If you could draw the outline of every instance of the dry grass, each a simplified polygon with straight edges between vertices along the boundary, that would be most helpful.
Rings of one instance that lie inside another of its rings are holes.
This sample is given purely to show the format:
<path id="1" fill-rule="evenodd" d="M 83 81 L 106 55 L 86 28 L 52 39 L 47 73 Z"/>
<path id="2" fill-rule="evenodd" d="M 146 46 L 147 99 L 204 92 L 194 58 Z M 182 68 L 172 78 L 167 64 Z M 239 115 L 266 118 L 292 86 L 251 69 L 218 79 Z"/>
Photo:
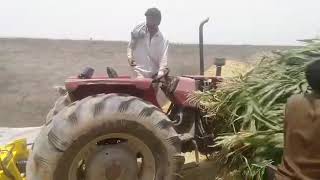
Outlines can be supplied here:
<path id="1" fill-rule="evenodd" d="M 222 67 L 222 72 L 221 76 L 224 77 L 232 77 L 237 75 L 240 74 L 244 73 L 248 71 L 253 67 L 253 63 L 244 62 L 233 60 L 226 60 L 226 65 Z M 216 66 L 211 66 L 205 73 L 206 76 L 215 76 L 216 72 Z"/>

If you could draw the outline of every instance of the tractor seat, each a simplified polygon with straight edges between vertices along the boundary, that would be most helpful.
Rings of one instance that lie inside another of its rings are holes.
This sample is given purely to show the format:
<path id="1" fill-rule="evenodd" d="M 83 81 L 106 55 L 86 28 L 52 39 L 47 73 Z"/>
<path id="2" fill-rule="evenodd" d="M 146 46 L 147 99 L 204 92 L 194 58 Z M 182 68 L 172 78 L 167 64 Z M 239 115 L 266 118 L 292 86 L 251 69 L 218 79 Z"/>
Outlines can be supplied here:
<path id="1" fill-rule="evenodd" d="M 117 73 L 114 68 L 110 67 L 106 67 L 106 70 L 109 78 L 118 78 L 119 77 Z"/>

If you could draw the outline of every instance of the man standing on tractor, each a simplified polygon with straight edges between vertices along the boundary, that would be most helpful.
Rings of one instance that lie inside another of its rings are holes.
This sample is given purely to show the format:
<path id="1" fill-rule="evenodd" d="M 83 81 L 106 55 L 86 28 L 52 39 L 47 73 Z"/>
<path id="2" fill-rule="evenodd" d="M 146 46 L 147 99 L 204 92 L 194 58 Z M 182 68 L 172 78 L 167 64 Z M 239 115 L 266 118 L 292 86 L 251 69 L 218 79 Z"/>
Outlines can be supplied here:
<path id="1" fill-rule="evenodd" d="M 156 8 L 149 8 L 145 13 L 146 18 L 146 22 L 138 25 L 132 30 L 131 35 L 131 39 L 128 46 L 127 53 L 129 65 L 133 68 L 134 72 L 134 77 L 139 78 L 159 78 L 165 75 L 167 71 L 167 62 L 168 42 L 158 28 L 161 21 L 161 12 Z"/>

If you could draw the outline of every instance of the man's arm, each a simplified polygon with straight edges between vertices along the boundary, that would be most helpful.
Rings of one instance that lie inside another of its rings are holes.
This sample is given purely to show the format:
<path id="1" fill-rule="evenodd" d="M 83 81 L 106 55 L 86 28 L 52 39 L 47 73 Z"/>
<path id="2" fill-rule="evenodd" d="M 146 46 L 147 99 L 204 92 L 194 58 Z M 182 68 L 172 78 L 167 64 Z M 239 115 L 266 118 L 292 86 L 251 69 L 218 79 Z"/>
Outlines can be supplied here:
<path id="1" fill-rule="evenodd" d="M 130 66 L 135 66 L 136 64 L 134 60 L 133 59 L 133 51 L 135 40 L 131 39 L 128 45 L 127 50 L 127 54 L 128 62 Z"/>
<path id="2" fill-rule="evenodd" d="M 131 31 L 131 37 L 130 41 L 128 45 L 127 51 L 127 55 L 128 61 L 131 66 L 136 66 L 136 64 L 133 57 L 133 51 L 135 48 L 137 41 L 145 36 L 146 32 L 146 23 L 142 23 L 138 25 Z"/>

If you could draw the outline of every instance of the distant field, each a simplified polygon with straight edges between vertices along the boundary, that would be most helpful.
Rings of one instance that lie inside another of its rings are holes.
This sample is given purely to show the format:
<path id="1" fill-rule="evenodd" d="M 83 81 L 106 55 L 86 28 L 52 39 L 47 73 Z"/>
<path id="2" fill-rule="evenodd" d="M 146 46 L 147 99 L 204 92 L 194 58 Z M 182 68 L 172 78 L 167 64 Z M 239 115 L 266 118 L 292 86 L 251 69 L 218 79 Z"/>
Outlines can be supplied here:
<path id="1" fill-rule="evenodd" d="M 128 74 L 129 70 L 126 58 L 126 42 L 89 41 L 56 40 L 34 39 L 0 39 L 0 126 L 11 127 L 37 126 L 43 123 L 46 114 L 53 104 L 57 96 L 52 87 L 55 85 L 62 85 L 66 77 L 77 74 L 84 66 L 90 66 L 96 69 L 96 73 L 104 75 L 106 66 L 114 67 L 120 74 Z M 243 45 L 239 46 L 227 45 L 209 45 L 205 47 L 205 61 L 206 67 L 211 67 L 214 57 L 223 57 L 234 60 L 243 61 L 250 61 L 256 58 L 262 54 L 274 50 L 288 49 L 294 47 L 274 46 L 253 46 Z M 197 74 L 199 67 L 199 58 L 197 45 L 179 45 L 175 44 L 170 46 L 169 57 L 169 66 L 171 70 L 171 74 L 177 75 L 186 74 Z"/>

